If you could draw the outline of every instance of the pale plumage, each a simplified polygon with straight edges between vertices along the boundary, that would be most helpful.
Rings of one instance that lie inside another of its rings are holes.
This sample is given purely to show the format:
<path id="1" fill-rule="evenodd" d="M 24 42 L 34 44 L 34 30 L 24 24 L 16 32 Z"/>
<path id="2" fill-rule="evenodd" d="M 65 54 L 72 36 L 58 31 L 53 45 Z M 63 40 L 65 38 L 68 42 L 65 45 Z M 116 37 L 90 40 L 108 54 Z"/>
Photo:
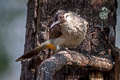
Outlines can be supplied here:
<path id="1" fill-rule="evenodd" d="M 40 51 L 46 48 L 53 49 L 57 49 L 57 50 L 61 48 L 72 48 L 77 47 L 85 38 L 86 33 L 87 35 L 87 30 L 88 22 L 84 19 L 80 17 L 77 13 L 73 12 L 66 12 L 62 10 L 59 10 L 56 14 L 56 18 L 55 16 L 56 21 L 54 22 L 53 23 L 50 28 L 51 32 L 50 30 L 50 39 L 43 43 L 39 46 L 36 48 L 35 48 L 22 56 L 15 61 L 19 61 L 30 58 L 33 56 L 38 54 L 39 52 Z"/>

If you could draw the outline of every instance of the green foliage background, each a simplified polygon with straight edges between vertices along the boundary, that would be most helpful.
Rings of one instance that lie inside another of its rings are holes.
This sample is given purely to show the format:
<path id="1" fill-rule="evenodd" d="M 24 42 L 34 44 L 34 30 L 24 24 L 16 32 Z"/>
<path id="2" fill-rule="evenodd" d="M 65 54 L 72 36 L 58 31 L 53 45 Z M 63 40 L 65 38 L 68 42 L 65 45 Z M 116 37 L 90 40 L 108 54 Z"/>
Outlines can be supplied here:
<path id="1" fill-rule="evenodd" d="M 19 80 L 20 72 L 21 68 L 20 70 L 20 63 L 16 63 L 15 60 L 17 57 L 23 54 L 24 45 L 25 31 L 26 14 L 26 8 L 27 0 L 0 0 L 0 80 Z"/>

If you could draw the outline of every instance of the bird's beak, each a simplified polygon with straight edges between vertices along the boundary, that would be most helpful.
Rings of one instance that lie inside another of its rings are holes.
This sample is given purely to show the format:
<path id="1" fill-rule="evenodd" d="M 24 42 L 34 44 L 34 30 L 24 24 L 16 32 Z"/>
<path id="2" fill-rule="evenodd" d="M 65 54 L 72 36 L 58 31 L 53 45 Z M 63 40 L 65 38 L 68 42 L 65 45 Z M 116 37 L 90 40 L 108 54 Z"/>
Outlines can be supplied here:
<path id="1" fill-rule="evenodd" d="M 57 25 L 61 23 L 61 21 L 57 20 L 59 21 L 53 22 L 53 23 L 50 27 L 50 29 L 52 29 Z"/>

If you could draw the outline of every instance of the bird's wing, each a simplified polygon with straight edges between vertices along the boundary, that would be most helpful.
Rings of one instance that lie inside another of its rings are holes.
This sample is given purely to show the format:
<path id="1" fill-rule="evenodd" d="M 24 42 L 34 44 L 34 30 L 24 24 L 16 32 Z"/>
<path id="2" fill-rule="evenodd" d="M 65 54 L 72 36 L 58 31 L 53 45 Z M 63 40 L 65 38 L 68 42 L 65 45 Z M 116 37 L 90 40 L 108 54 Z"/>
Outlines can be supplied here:
<path id="1" fill-rule="evenodd" d="M 60 25 L 55 25 L 57 26 L 53 28 L 49 31 L 49 35 L 50 39 L 56 38 L 62 35 L 61 30 L 61 29 Z"/>

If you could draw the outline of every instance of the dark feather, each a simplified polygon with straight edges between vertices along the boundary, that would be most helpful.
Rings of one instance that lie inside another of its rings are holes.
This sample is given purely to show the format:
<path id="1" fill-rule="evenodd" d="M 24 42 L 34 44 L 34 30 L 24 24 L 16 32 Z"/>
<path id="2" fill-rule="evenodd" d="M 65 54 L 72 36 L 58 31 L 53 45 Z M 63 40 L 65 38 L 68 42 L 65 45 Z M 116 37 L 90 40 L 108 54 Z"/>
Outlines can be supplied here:
<path id="1" fill-rule="evenodd" d="M 55 25 L 57 26 L 53 28 L 49 31 L 49 35 L 50 39 L 56 38 L 62 35 L 61 31 L 61 27 L 59 25 Z"/>

